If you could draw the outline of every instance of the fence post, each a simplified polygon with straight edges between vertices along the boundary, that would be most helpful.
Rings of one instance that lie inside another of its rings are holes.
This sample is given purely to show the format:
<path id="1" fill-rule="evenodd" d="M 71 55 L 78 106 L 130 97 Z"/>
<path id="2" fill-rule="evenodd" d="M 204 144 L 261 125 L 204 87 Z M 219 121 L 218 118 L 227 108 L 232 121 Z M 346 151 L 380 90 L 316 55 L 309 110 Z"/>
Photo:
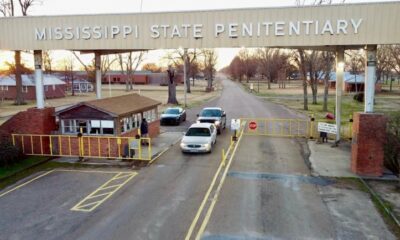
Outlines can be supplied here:
<path id="1" fill-rule="evenodd" d="M 150 162 L 152 155 L 152 149 L 151 142 L 151 138 L 148 138 L 148 145 L 149 143 L 148 148 L 148 159 Z"/>
<path id="2" fill-rule="evenodd" d="M 310 124 L 310 137 L 308 138 L 313 139 L 314 129 L 314 120 L 315 122 L 314 114 L 311 115 Z"/>
<path id="3" fill-rule="evenodd" d="M 352 116 L 350 116 L 349 123 L 349 140 L 352 140 L 352 130 L 353 120 Z"/>
<path id="4" fill-rule="evenodd" d="M 83 144 L 82 137 L 83 135 L 80 131 L 77 135 L 78 139 L 78 147 L 79 157 L 79 161 L 82 161 L 83 159 L 83 147 L 82 144 L 83 146 L 82 142 Z"/>

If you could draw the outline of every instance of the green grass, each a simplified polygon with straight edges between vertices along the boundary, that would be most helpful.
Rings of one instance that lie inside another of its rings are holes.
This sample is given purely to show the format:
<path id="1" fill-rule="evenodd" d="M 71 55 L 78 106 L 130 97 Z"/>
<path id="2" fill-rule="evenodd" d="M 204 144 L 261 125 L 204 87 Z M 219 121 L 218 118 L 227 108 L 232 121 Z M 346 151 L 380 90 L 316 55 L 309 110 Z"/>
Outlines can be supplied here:
<path id="1" fill-rule="evenodd" d="M 33 156 L 31 156 L 17 163 L 10 166 L 0 168 L 0 179 L 2 179 L 21 171 L 32 166 L 48 159 L 47 157 Z"/>

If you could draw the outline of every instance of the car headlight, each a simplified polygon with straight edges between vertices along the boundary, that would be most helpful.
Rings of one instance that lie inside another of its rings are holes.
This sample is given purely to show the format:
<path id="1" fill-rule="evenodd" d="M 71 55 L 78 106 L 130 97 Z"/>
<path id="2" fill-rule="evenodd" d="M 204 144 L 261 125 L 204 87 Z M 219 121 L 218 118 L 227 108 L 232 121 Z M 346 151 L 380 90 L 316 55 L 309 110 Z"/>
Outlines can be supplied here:
<path id="1" fill-rule="evenodd" d="M 210 146 L 210 144 L 208 142 L 207 144 L 203 144 L 201 145 L 205 148 L 209 148 Z"/>
<path id="2" fill-rule="evenodd" d="M 181 148 L 187 147 L 186 146 L 186 144 L 184 143 L 182 143 L 180 144 Z"/>
<path id="3" fill-rule="evenodd" d="M 215 121 L 215 125 L 218 126 L 220 125 L 220 121 Z"/>
<path id="4" fill-rule="evenodd" d="M 196 123 L 200 123 L 200 120 L 196 120 Z"/>

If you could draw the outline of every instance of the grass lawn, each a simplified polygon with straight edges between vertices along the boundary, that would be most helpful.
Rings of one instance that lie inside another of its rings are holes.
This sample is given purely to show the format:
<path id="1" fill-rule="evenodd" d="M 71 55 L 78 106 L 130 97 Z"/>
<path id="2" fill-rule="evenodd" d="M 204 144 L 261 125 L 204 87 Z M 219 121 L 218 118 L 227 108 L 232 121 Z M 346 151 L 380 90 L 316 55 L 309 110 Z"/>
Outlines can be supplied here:
<path id="1" fill-rule="evenodd" d="M 260 92 L 255 92 L 254 94 L 269 101 L 280 104 L 307 115 L 315 114 L 314 115 L 316 119 L 324 119 L 327 112 L 335 113 L 335 89 L 329 89 L 328 104 L 328 112 L 322 111 L 323 97 L 323 88 L 321 85 L 318 90 L 318 99 L 317 97 L 318 104 L 311 104 L 312 100 L 312 95 L 310 89 L 308 89 L 308 111 L 303 110 L 304 105 L 303 102 L 303 93 L 302 86 L 297 82 L 295 83 L 287 84 L 285 89 L 279 88 L 277 84 L 271 84 L 272 89 L 267 89 L 267 84 L 262 84 L 260 87 Z M 375 112 L 383 113 L 387 113 L 400 110 L 400 91 L 386 92 L 376 94 L 375 99 L 376 103 L 374 108 Z M 352 117 L 353 112 L 362 112 L 364 109 L 364 103 L 353 100 L 354 93 L 345 93 L 342 97 L 342 105 L 341 103 L 342 110 L 341 114 L 342 120 L 342 124 L 346 125 Z M 242 87 L 248 91 L 250 91 L 250 83 L 243 82 Z M 254 89 L 257 90 L 257 84 L 253 82 Z"/>
<path id="2" fill-rule="evenodd" d="M 31 156 L 17 163 L 10 166 L 2 167 L 0 167 L 0 179 L 3 179 L 9 176 L 19 172 L 36 164 L 46 160 L 47 159 L 49 159 L 47 157 L 35 156 Z"/>

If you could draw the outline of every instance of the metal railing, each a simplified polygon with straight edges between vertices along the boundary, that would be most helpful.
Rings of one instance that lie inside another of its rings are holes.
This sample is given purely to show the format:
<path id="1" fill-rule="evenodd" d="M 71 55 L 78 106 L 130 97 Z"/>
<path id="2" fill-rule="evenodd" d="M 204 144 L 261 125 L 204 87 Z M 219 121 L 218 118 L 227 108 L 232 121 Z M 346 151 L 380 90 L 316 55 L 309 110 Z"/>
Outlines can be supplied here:
<path id="1" fill-rule="evenodd" d="M 241 118 L 241 122 L 245 122 L 243 135 L 257 135 L 275 137 L 295 137 L 315 139 L 319 138 L 318 126 L 318 122 L 325 122 L 334 124 L 334 121 L 322 119 L 316 120 L 312 118 L 308 119 L 286 119 L 264 118 Z M 342 123 L 341 130 L 341 135 L 342 139 L 352 139 L 352 121 L 350 118 L 350 121 L 346 123 Z M 329 137 L 333 139 L 336 137 L 332 134 L 328 134 Z"/>
<path id="2" fill-rule="evenodd" d="M 97 136 L 84 136 L 62 135 L 51 135 L 29 134 L 12 134 L 13 145 L 19 147 L 25 155 L 54 156 L 65 157 L 97 158 L 139 160 L 150 161 L 152 154 L 151 138 L 144 138 L 136 139 L 132 137 Z M 132 141 L 137 141 L 136 145 L 132 147 Z M 142 147 L 143 142 L 149 143 Z M 131 154 L 133 149 L 136 154 Z"/>
<path id="3" fill-rule="evenodd" d="M 304 119 L 280 119 L 258 118 L 241 118 L 241 121 L 246 121 L 244 129 L 244 135 L 258 135 L 278 137 L 309 137 L 310 135 L 311 124 L 310 120 Z"/>

